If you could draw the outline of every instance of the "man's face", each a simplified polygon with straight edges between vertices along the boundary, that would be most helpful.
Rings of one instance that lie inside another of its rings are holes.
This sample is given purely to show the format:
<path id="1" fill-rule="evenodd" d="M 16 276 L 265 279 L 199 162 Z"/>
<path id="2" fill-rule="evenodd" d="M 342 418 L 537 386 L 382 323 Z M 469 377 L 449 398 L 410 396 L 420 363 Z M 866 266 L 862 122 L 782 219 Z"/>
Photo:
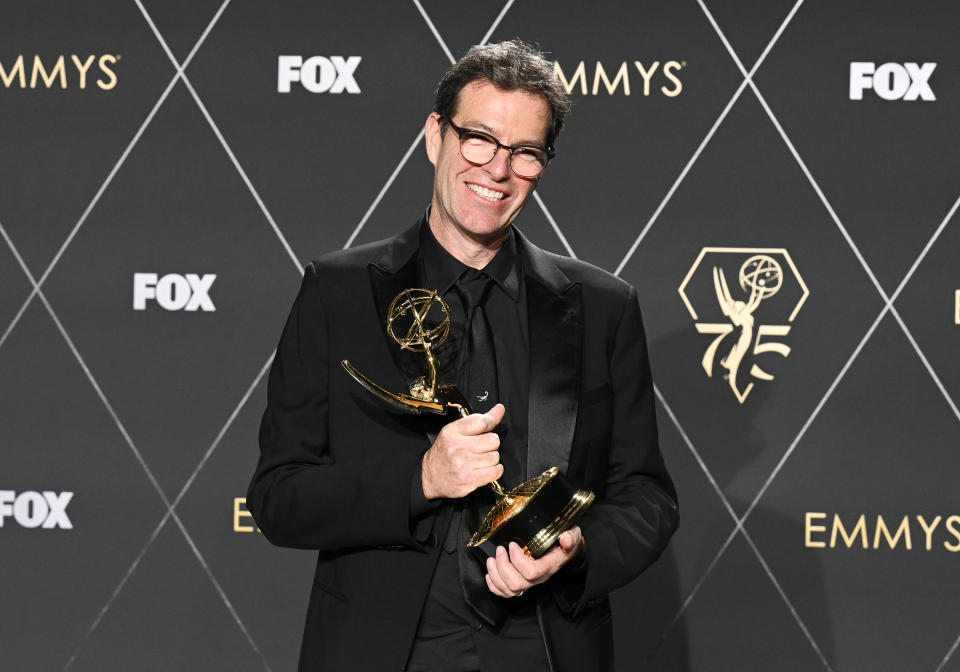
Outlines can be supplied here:
<path id="1" fill-rule="evenodd" d="M 434 113 L 427 119 L 426 138 L 428 156 L 435 167 L 432 224 L 438 225 L 443 236 L 459 235 L 483 244 L 499 240 L 523 208 L 539 179 L 521 178 L 511 171 L 508 151 L 501 148 L 489 163 L 479 166 L 466 161 L 460 154 L 459 136 L 451 127 L 442 132 L 439 116 Z M 459 94 L 453 122 L 462 128 L 485 131 L 507 146 L 528 145 L 544 146 L 551 118 L 549 105 L 542 97 L 522 91 L 501 91 L 486 79 L 466 85 Z"/>

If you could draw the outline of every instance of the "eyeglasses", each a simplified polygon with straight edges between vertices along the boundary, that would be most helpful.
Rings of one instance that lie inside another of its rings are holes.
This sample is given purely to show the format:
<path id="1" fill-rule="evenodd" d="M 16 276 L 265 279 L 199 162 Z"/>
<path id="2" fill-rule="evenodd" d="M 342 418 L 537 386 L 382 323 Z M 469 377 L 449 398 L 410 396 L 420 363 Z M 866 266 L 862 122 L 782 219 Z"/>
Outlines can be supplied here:
<path id="1" fill-rule="evenodd" d="M 460 141 L 460 152 L 462 157 L 469 162 L 478 165 L 484 165 L 493 160 L 500 148 L 508 149 L 510 169 L 518 176 L 524 178 L 533 178 L 538 177 L 555 154 L 552 149 L 529 145 L 509 146 L 502 143 L 494 137 L 484 132 L 460 127 L 447 118 L 450 127 L 458 134 Z"/>

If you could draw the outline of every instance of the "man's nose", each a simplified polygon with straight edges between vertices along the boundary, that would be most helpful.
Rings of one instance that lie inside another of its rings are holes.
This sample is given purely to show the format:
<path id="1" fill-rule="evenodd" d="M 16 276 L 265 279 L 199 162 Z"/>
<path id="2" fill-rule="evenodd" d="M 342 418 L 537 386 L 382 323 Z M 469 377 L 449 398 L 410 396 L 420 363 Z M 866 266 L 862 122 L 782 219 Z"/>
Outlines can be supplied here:
<path id="1" fill-rule="evenodd" d="M 500 147 L 497 151 L 492 160 L 484 166 L 494 179 L 502 180 L 509 178 L 511 172 L 510 163 L 510 152 L 506 148 Z"/>

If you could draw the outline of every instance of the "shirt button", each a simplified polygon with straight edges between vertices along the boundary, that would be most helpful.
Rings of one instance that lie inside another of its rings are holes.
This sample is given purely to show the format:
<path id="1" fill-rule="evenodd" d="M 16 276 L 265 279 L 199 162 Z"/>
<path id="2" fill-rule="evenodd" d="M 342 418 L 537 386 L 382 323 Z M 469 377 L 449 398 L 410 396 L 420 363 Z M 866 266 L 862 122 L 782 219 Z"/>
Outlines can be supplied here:
<path id="1" fill-rule="evenodd" d="M 482 624 L 478 622 L 475 625 L 476 630 L 482 630 Z"/>

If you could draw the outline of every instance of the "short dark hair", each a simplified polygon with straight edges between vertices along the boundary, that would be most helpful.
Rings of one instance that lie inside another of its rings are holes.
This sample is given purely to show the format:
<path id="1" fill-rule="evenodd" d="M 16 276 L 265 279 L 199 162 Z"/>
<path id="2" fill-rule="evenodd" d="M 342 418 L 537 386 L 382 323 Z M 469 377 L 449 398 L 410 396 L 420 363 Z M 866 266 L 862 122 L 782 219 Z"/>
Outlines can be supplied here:
<path id="1" fill-rule="evenodd" d="M 506 91 L 519 90 L 542 97 L 549 105 L 551 112 L 551 122 L 546 139 L 547 147 L 552 149 L 571 103 L 564 87 L 555 74 L 553 64 L 536 48 L 517 39 L 497 43 L 473 46 L 463 57 L 448 69 L 439 82 L 436 92 L 433 110 L 441 116 L 444 129 L 456 110 L 460 91 L 467 85 L 477 81 L 488 80 L 499 89 Z"/>

